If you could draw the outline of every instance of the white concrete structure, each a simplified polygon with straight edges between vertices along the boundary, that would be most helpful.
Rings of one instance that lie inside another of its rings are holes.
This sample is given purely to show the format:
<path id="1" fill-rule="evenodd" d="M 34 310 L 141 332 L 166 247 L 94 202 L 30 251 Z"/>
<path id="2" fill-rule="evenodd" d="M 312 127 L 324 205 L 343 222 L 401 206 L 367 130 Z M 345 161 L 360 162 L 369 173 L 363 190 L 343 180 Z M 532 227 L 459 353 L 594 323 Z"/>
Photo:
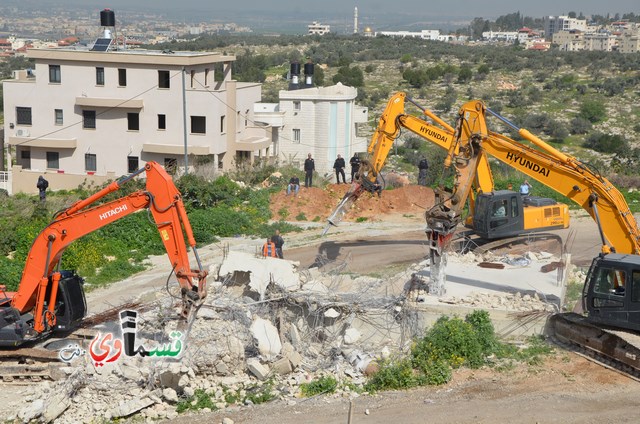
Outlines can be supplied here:
<path id="1" fill-rule="evenodd" d="M 339 153 L 347 161 L 347 174 L 349 170 L 348 159 L 356 152 L 366 152 L 368 141 L 365 137 L 357 137 L 356 124 L 368 122 L 368 108 L 355 105 L 357 89 L 339 84 L 328 87 L 317 87 L 279 92 L 280 104 L 257 104 L 254 109 L 255 120 L 273 126 L 273 137 L 275 149 L 280 162 L 290 164 L 302 169 L 303 163 L 309 153 L 313 156 L 317 172 L 321 175 L 332 175 L 334 161 Z"/>
<path id="2" fill-rule="evenodd" d="M 51 189 L 76 188 L 85 178 L 94 179 L 119 177 L 143 166 L 145 162 L 153 160 L 172 168 L 183 169 L 186 159 L 191 167 L 197 157 L 211 161 L 219 168 L 225 170 L 240 162 L 253 161 L 255 157 L 270 156 L 271 136 L 269 127 L 253 125 L 253 104 L 261 99 L 261 85 L 257 83 L 239 83 L 232 79 L 231 66 L 235 56 L 206 52 L 114 51 L 96 51 L 65 49 L 29 50 L 28 57 L 35 59 L 35 69 L 29 74 L 25 71 L 17 72 L 14 79 L 3 81 L 4 97 L 4 123 L 8 157 L 14 157 L 17 164 L 13 170 L 13 192 L 34 192 L 37 176 L 45 172 L 57 175 Z"/>

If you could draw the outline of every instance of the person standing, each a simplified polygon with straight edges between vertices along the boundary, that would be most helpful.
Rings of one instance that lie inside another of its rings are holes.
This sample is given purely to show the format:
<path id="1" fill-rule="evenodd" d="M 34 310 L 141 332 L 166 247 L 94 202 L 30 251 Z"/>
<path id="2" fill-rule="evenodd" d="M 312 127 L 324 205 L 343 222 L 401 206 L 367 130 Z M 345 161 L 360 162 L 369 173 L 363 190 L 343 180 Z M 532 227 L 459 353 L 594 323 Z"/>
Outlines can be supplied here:
<path id="1" fill-rule="evenodd" d="M 300 187 L 300 181 L 298 177 L 297 176 L 293 176 L 292 178 L 291 176 L 289 183 L 287 187 L 287 197 L 293 190 L 294 194 L 294 197 L 297 197 Z"/>
<path id="2" fill-rule="evenodd" d="M 277 257 L 276 248 L 274 243 L 268 238 L 267 238 L 265 243 L 262 248 L 262 253 L 264 257 Z"/>
<path id="3" fill-rule="evenodd" d="M 418 184 L 422 186 L 427 186 L 427 179 L 428 163 L 427 159 L 423 156 L 418 165 L 419 172 L 418 177 Z"/>
<path id="4" fill-rule="evenodd" d="M 276 254 L 278 258 L 283 259 L 283 250 L 282 250 L 284 242 L 279 230 L 276 230 L 274 235 L 271 238 L 271 242 L 274 243 L 275 247 Z"/>
<path id="5" fill-rule="evenodd" d="M 530 193 L 531 186 L 527 179 L 526 179 L 520 187 L 520 194 L 523 196 L 528 196 Z"/>
<path id="6" fill-rule="evenodd" d="M 305 187 L 307 188 L 312 186 L 312 181 L 313 173 L 315 170 L 315 163 L 313 158 L 312 157 L 311 153 L 309 153 L 307 158 L 304 163 L 305 179 Z"/>
<path id="7" fill-rule="evenodd" d="M 359 171 L 360 165 L 360 159 L 357 154 L 358 153 L 354 153 L 353 157 L 350 159 L 351 173 L 351 183 L 353 183 L 354 178 L 355 174 Z"/>
<path id="8" fill-rule="evenodd" d="M 333 166 L 334 170 L 335 170 L 337 183 L 338 185 L 340 182 L 340 176 L 342 176 L 342 180 L 346 185 L 346 181 L 344 169 L 346 165 L 345 162 L 344 158 L 343 158 L 338 154 Z"/>
<path id="9" fill-rule="evenodd" d="M 39 191 L 39 194 L 40 200 L 44 202 L 46 199 L 46 188 L 47 190 L 49 183 L 42 175 L 38 177 L 38 180 L 36 185 Z"/>

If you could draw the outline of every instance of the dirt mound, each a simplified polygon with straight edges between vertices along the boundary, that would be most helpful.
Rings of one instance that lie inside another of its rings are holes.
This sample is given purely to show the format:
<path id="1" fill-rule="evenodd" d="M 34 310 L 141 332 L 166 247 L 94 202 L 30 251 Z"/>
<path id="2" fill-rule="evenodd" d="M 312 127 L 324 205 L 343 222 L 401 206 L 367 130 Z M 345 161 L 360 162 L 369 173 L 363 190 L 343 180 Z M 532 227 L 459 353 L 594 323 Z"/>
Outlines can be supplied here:
<path id="1" fill-rule="evenodd" d="M 350 184 L 330 184 L 324 189 L 314 187 L 308 188 L 302 187 L 297 197 L 286 195 L 286 189 L 271 196 L 271 209 L 274 219 L 296 220 L 323 221 L 329 216 L 351 186 Z M 432 188 L 416 185 L 410 185 L 402 187 L 383 191 L 381 198 L 367 193 L 363 195 L 346 215 L 344 219 L 348 221 L 354 221 L 358 218 L 366 218 L 370 220 L 375 220 L 382 215 L 395 214 L 422 215 L 427 207 L 432 206 L 434 202 L 434 196 Z"/>

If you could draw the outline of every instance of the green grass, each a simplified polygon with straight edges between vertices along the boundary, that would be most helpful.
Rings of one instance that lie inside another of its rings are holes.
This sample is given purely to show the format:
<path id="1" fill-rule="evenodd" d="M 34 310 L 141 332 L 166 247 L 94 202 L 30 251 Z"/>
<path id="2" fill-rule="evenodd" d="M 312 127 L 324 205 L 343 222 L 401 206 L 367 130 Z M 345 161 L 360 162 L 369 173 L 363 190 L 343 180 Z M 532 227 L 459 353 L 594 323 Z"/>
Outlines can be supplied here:
<path id="1" fill-rule="evenodd" d="M 334 393 L 338 387 L 338 383 L 334 376 L 323 376 L 319 378 L 308 383 L 304 383 L 300 385 L 301 394 L 305 397 L 309 397 L 321 394 Z"/>

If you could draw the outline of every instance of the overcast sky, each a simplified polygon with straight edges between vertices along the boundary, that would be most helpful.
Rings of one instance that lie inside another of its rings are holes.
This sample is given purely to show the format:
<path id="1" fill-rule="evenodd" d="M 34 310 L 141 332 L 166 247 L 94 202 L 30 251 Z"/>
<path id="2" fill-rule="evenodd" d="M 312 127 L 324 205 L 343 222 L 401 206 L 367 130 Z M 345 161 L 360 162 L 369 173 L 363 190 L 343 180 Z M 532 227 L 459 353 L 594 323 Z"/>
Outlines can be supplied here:
<path id="1" fill-rule="evenodd" d="M 525 2 L 518 2 L 511 0 L 488 0 L 482 1 L 460 0 L 404 0 L 400 1 L 376 0 L 256 0 L 228 1 L 214 0 L 22 0 L 21 4 L 36 2 L 42 6 L 53 3 L 117 9 L 140 9 L 179 12 L 177 14 L 198 12 L 203 17 L 223 17 L 226 13 L 251 15 L 268 14 L 300 15 L 304 18 L 310 14 L 318 14 L 318 20 L 326 16 L 341 16 L 352 17 L 354 7 L 358 7 L 360 16 L 403 15 L 430 20 L 441 17 L 471 18 L 476 17 L 491 18 L 519 11 L 525 16 L 538 17 L 563 14 L 572 11 L 601 15 L 630 12 L 640 14 L 640 1 L 636 0 L 533 0 Z M 12 0 L 0 0 L 0 2 L 8 2 Z"/>

